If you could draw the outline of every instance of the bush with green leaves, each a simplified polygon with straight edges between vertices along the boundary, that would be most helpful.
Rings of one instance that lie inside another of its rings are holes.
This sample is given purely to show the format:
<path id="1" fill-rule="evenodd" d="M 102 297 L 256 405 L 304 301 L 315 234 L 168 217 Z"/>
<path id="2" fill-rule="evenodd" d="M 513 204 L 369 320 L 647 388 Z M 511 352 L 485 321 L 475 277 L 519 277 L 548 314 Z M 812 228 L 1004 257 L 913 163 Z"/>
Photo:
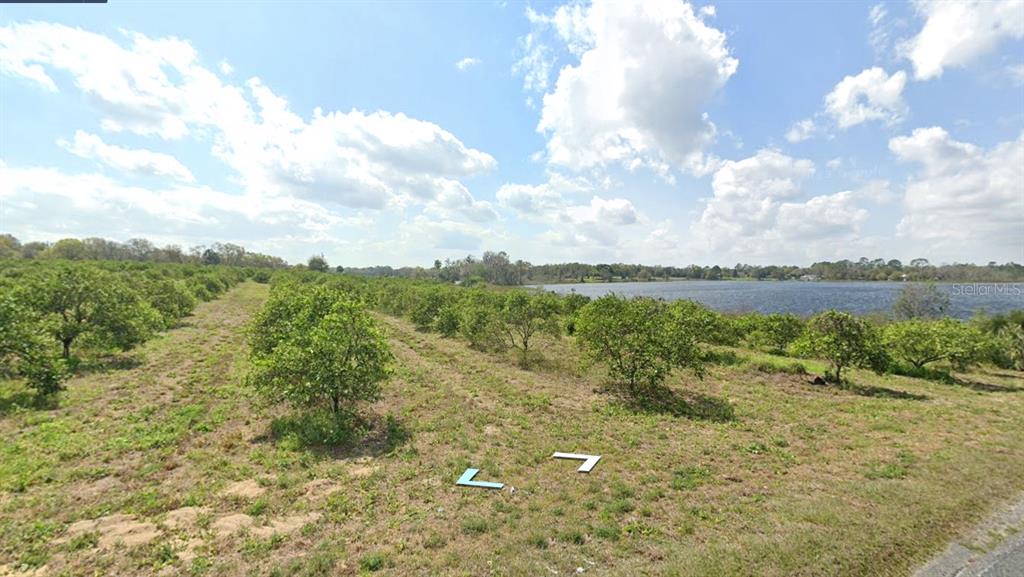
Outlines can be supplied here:
<path id="1" fill-rule="evenodd" d="M 432 290 L 421 290 L 412 308 L 410 317 L 417 329 L 423 331 L 427 331 L 433 328 L 436 319 L 445 302 L 444 296 L 437 287 Z"/>
<path id="2" fill-rule="evenodd" d="M 162 328 L 172 328 L 178 320 L 190 314 L 198 301 L 183 281 L 168 279 L 150 280 L 143 285 L 144 295 L 149 304 L 160 314 L 162 322 Z"/>
<path id="3" fill-rule="evenodd" d="M 28 385 L 44 396 L 58 392 L 67 376 L 65 362 L 55 354 L 55 349 L 28 310 L 21 306 L 9 295 L 2 295 L 0 299 L 0 373 L 25 379 Z"/>
<path id="4" fill-rule="evenodd" d="M 163 325 L 160 313 L 141 297 L 140 293 L 120 276 L 89 265 L 65 265 L 45 270 L 34 275 L 19 287 L 20 300 L 37 313 L 40 325 L 61 343 L 63 358 L 70 358 L 72 345 L 80 339 L 88 340 L 91 344 L 102 347 L 114 347 L 126 350 L 144 341 Z"/>
<path id="5" fill-rule="evenodd" d="M 607 295 L 589 303 L 579 311 L 576 327 L 577 342 L 588 361 L 606 363 L 611 378 L 633 396 L 644 397 L 656 392 L 674 367 L 687 367 L 702 375 L 701 355 L 691 328 L 674 320 L 667 304 L 662 300 L 647 298 L 626 299 L 616 295 Z"/>
<path id="6" fill-rule="evenodd" d="M 729 319 L 701 304 L 690 300 L 676 300 L 669 305 L 670 313 L 673 321 L 680 329 L 692 334 L 697 341 L 703 343 L 721 345 L 735 345 L 738 340 L 735 329 Z"/>
<path id="7" fill-rule="evenodd" d="M 381 382 L 388 378 L 392 356 L 385 336 L 363 304 L 344 291 L 329 286 L 302 286 L 294 284 L 283 284 L 275 287 L 268 301 L 255 317 L 251 332 L 251 366 L 248 381 L 268 399 L 288 402 L 297 406 L 314 408 L 329 407 L 335 416 L 353 412 L 358 402 L 375 400 L 379 397 Z"/>
<path id="8" fill-rule="evenodd" d="M 1017 324 L 1009 324 L 999 329 L 994 340 L 994 346 L 1005 355 L 1006 362 L 1003 368 L 1012 368 L 1020 371 L 1024 371 L 1024 326 Z"/>
<path id="9" fill-rule="evenodd" d="M 575 324 L 579 310 L 584 306 L 591 301 L 591 298 L 577 293 L 573 291 L 568 294 L 563 296 L 560 300 L 561 304 L 561 314 L 566 334 L 571 335 L 575 334 Z"/>
<path id="10" fill-rule="evenodd" d="M 825 376 L 826 380 L 838 383 L 842 382 L 842 370 L 852 367 L 862 367 L 880 371 L 884 369 L 886 361 L 876 329 L 865 321 L 845 312 L 829 310 L 812 317 L 808 322 L 802 335 L 793 345 L 793 351 L 802 356 L 822 358 L 829 361 L 830 367 Z"/>
<path id="11" fill-rule="evenodd" d="M 516 290 L 506 294 L 501 312 L 501 326 L 505 331 L 509 345 L 520 350 L 522 363 L 526 362 L 532 337 L 539 332 L 559 336 L 561 332 L 558 315 L 560 305 L 558 297 L 552 293 L 530 294 L 524 291 Z"/>
<path id="12" fill-rule="evenodd" d="M 990 316 L 985 316 L 974 319 L 973 323 L 986 337 L 983 356 L 990 362 L 998 367 L 1006 369 L 1024 370 L 1024 309 L 1016 309 L 1007 313 Z"/>
<path id="13" fill-rule="evenodd" d="M 499 351 L 504 349 L 507 344 L 500 311 L 499 296 L 485 289 L 475 289 L 464 298 L 460 307 L 459 332 L 462 337 L 466 339 L 473 348 L 484 351 Z"/>
<path id="14" fill-rule="evenodd" d="M 443 305 L 442 305 L 437 314 L 434 325 L 437 332 L 446 337 L 452 337 L 458 334 L 459 330 L 460 316 L 460 310 L 459 305 L 456 299 L 451 299 Z"/>
<path id="15" fill-rule="evenodd" d="M 946 360 L 956 367 L 961 369 L 977 362 L 980 358 L 984 345 L 983 334 L 976 328 L 954 319 L 947 319 L 927 320 L 916 319 L 890 323 L 883 330 L 882 341 L 887 350 L 895 359 L 907 363 L 920 370 L 928 364 Z"/>
<path id="16" fill-rule="evenodd" d="M 751 315 L 746 319 L 747 332 L 745 338 L 746 342 L 755 347 L 764 349 L 773 353 L 782 354 L 800 337 L 804 329 L 804 321 L 795 315 L 787 314 L 772 313 L 763 315 L 759 314 Z"/>

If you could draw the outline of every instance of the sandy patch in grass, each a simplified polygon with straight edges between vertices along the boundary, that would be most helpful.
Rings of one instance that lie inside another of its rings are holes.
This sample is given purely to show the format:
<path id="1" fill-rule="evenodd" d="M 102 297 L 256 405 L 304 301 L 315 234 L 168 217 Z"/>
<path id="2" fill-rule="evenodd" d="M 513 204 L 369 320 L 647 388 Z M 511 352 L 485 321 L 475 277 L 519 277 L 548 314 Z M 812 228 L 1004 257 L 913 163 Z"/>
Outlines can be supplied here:
<path id="1" fill-rule="evenodd" d="M 186 530 L 194 527 L 199 516 L 208 513 L 209 509 L 205 507 L 197 507 L 187 506 L 168 512 L 164 521 L 163 525 L 172 530 Z"/>
<path id="2" fill-rule="evenodd" d="M 233 483 L 226 488 L 222 493 L 227 496 L 251 499 L 261 496 L 265 492 L 265 488 L 260 485 L 253 478 Z"/>
<path id="3" fill-rule="evenodd" d="M 218 537 L 227 537 L 235 534 L 244 529 L 251 527 L 254 523 L 254 519 L 248 515 L 240 513 L 236 513 L 218 518 L 211 523 L 211 528 Z"/>
<path id="4" fill-rule="evenodd" d="M 268 538 L 274 534 L 286 534 L 291 533 L 301 528 L 307 524 L 316 522 L 321 518 L 321 513 L 311 512 L 311 513 L 295 515 L 276 520 L 265 526 L 254 528 L 252 534 L 262 538 Z"/>
<path id="5" fill-rule="evenodd" d="M 99 534 L 98 546 L 103 549 L 111 548 L 120 542 L 129 547 L 147 544 L 161 534 L 154 523 L 136 521 L 132 516 L 118 513 L 92 520 L 84 520 L 76 522 L 69 526 L 67 532 L 67 537 L 72 538 L 84 534 L 94 532 Z"/>

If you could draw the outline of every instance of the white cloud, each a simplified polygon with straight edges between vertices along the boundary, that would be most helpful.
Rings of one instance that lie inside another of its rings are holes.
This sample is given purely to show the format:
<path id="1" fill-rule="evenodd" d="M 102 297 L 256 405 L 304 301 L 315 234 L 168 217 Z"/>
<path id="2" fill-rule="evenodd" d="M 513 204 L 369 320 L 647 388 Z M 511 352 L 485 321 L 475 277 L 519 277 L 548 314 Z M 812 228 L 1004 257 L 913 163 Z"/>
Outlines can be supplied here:
<path id="1" fill-rule="evenodd" d="M 897 227 L 900 234 L 920 242 L 931 251 L 940 251 L 966 261 L 984 254 L 988 259 L 1020 260 L 1024 246 L 1024 155 L 1024 140 L 1019 139 L 1001 143 L 987 151 L 973 144 L 956 141 L 942 127 L 918 128 L 908 135 L 889 140 L 889 148 L 900 160 L 920 166 L 920 170 L 907 181 L 904 198 L 905 215 Z"/>
<path id="2" fill-rule="evenodd" d="M 225 59 L 220 61 L 218 67 L 222 74 L 229 75 L 233 74 L 234 70 L 232 65 Z"/>
<path id="3" fill-rule="evenodd" d="M 902 96 L 902 92 L 906 83 L 906 73 L 900 70 L 890 76 L 882 68 L 875 67 L 864 70 L 856 76 L 845 76 L 825 98 L 825 110 L 837 123 L 839 127 L 845 129 L 867 121 L 880 120 L 893 124 L 901 121 L 908 111 Z"/>
<path id="4" fill-rule="evenodd" d="M 718 260 L 735 258 L 747 262 L 830 257 L 848 252 L 867 216 L 867 211 L 856 206 L 854 194 L 849 191 L 803 199 L 802 182 L 814 174 L 814 165 L 810 160 L 793 158 L 774 150 L 761 150 L 754 156 L 736 161 L 726 161 L 714 175 L 712 181 L 713 196 L 709 199 L 699 220 L 692 228 L 692 251 Z"/>
<path id="5" fill-rule="evenodd" d="M 541 235 L 541 239 L 565 246 L 579 246 L 592 243 L 608 248 L 618 246 L 620 229 L 644 221 L 631 201 L 624 198 L 607 198 L 593 194 L 594 186 L 583 178 L 570 179 L 556 172 L 548 174 L 548 181 L 539 185 L 504 184 L 495 195 L 500 205 L 514 211 L 521 217 L 527 220 L 548 225 L 550 229 Z M 576 201 L 577 197 L 590 197 L 588 202 Z"/>
<path id="6" fill-rule="evenodd" d="M 921 31 L 914 37 L 901 44 L 900 51 L 913 63 L 916 80 L 925 80 L 942 76 L 944 68 L 965 66 L 992 51 L 1005 39 L 1024 39 L 1024 3 L 1019 0 L 974 0 L 966 1 L 918 0 L 915 4 L 916 11 L 925 21 Z"/>
<path id="7" fill-rule="evenodd" d="M 192 172 L 173 156 L 144 149 L 129 149 L 106 143 L 98 136 L 79 130 L 75 132 L 73 141 L 62 140 L 58 141 L 61 146 L 77 156 L 98 161 L 116 170 L 138 175 L 166 177 L 185 182 L 195 182 Z"/>
<path id="8" fill-rule="evenodd" d="M 513 66 L 512 73 L 523 76 L 523 88 L 528 91 L 535 92 L 542 92 L 548 89 L 551 70 L 555 63 L 555 59 L 548 47 L 539 41 L 537 35 L 533 33 L 528 33 L 518 41 L 519 58 Z M 533 108 L 533 97 L 527 97 L 527 104 Z"/>
<path id="9" fill-rule="evenodd" d="M 1014 64 L 1006 67 L 1006 73 L 1007 75 L 1015 86 L 1024 86 L 1024 64 Z"/>
<path id="10" fill-rule="evenodd" d="M 547 136 L 548 163 L 576 170 L 616 164 L 632 169 L 647 167 L 663 175 L 672 167 L 703 166 L 701 150 L 715 138 L 715 128 L 703 109 L 737 70 L 738 61 L 730 55 L 725 34 L 705 24 L 689 4 L 676 0 L 660 0 L 638 3 L 597 1 L 587 6 L 572 4 L 559 7 L 551 16 L 527 12 L 535 27 L 534 34 L 552 27 L 569 52 L 577 57 L 577 63 L 562 67 L 553 90 L 544 95 L 538 131 Z M 529 39 L 537 53 L 535 35 Z"/>
<path id="11" fill-rule="evenodd" d="M 481 62 L 479 58 L 467 57 L 460 60 L 455 63 L 455 67 L 460 71 L 464 71 L 472 67 L 478 66 Z"/>
<path id="12" fill-rule="evenodd" d="M 458 179 L 494 169 L 496 162 L 489 154 L 468 147 L 440 126 L 397 113 L 352 111 L 326 113 L 316 108 L 308 121 L 290 110 L 288 102 L 254 77 L 242 87 L 229 84 L 200 64 L 198 55 L 188 42 L 175 38 L 151 39 L 140 34 L 125 32 L 130 46 L 124 47 L 105 36 L 57 24 L 36 22 L 0 27 L 0 72 L 33 80 L 48 89 L 57 89 L 49 70 L 65 71 L 103 118 L 101 126 L 107 131 L 126 131 L 169 139 L 192 137 L 212 140 L 212 154 L 233 169 L 244 189 L 266 195 L 279 195 L 353 208 L 403 207 L 413 203 L 428 204 L 444 193 L 450 206 L 453 188 L 468 193 Z M 487 206 L 470 201 L 461 214 L 479 219 L 487 215 Z M 106 150 L 108 157 L 127 161 L 123 151 Z"/>
<path id="13" fill-rule="evenodd" d="M 805 119 L 795 123 L 786 134 L 785 137 L 790 143 L 799 143 L 812 137 L 816 130 L 816 127 L 812 119 Z"/>

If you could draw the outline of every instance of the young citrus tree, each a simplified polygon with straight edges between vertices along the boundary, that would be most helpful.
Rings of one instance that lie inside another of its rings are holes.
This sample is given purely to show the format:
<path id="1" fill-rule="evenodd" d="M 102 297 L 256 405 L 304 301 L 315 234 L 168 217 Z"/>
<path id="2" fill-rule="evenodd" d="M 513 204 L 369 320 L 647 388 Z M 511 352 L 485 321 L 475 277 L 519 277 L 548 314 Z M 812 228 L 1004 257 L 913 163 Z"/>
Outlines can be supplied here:
<path id="1" fill-rule="evenodd" d="M 521 351 L 522 363 L 526 363 L 531 339 L 534 335 L 541 332 L 557 336 L 562 334 L 557 315 L 560 309 L 560 305 L 558 297 L 551 293 L 532 295 L 522 291 L 512 291 L 506 296 L 501 313 L 503 327 L 507 336 L 508 343 Z"/>
<path id="2" fill-rule="evenodd" d="M 253 327 L 251 381 L 256 389 L 272 400 L 282 400 L 303 407 L 329 407 L 335 416 L 352 411 L 358 402 L 376 400 L 380 394 L 380 385 L 389 375 L 389 367 L 392 357 L 385 335 L 361 303 L 345 293 L 329 287 L 300 287 L 292 284 L 289 289 L 297 292 L 275 291 L 267 305 L 257 316 Z"/>
<path id="3" fill-rule="evenodd" d="M 29 312 L 8 295 L 0 296 L 0 373 L 25 378 L 28 385 L 43 395 L 50 395 L 60 390 L 62 383 L 67 375 L 63 362 L 50 352 L 54 348 Z"/>
<path id="4" fill-rule="evenodd" d="M 61 343 L 63 358 L 70 358 L 72 345 L 82 337 L 98 345 L 115 347 L 126 350 L 144 341 L 162 326 L 163 320 L 158 312 L 151 306 L 120 276 L 87 264 L 73 264 L 45 270 L 37 274 L 21 288 L 20 299 L 41 316 L 40 322 Z"/>
<path id="5" fill-rule="evenodd" d="M 883 343 L 894 357 L 910 364 L 919 369 L 930 363 L 946 360 L 959 367 L 967 366 L 977 360 L 982 348 L 983 340 L 980 331 L 956 320 L 947 318 L 935 321 L 913 320 L 892 323 L 886 326 L 883 332 Z"/>
<path id="6" fill-rule="evenodd" d="M 674 367 L 689 367 L 702 375 L 702 365 L 695 337 L 686 326 L 673 322 L 666 303 L 661 300 L 646 298 L 625 299 L 616 295 L 607 295 L 587 304 L 579 311 L 576 323 L 576 338 L 587 360 L 607 362 L 610 376 L 634 396 L 644 397 L 654 393 Z"/>
<path id="7" fill-rule="evenodd" d="M 790 314 L 780 314 L 774 313 L 765 315 L 754 315 L 750 323 L 752 327 L 746 338 L 748 342 L 756 347 L 761 347 L 776 353 L 783 353 L 795 341 L 800 337 L 804 328 L 804 322 L 797 316 Z"/>
<path id="8" fill-rule="evenodd" d="M 816 315 L 809 320 L 802 336 L 792 345 L 796 353 L 801 355 L 827 359 L 830 363 L 830 370 L 825 374 L 826 380 L 838 383 L 842 382 L 842 370 L 855 366 L 880 369 L 882 361 L 878 338 L 874 328 L 866 322 L 848 313 L 833 310 L 829 310 Z"/>

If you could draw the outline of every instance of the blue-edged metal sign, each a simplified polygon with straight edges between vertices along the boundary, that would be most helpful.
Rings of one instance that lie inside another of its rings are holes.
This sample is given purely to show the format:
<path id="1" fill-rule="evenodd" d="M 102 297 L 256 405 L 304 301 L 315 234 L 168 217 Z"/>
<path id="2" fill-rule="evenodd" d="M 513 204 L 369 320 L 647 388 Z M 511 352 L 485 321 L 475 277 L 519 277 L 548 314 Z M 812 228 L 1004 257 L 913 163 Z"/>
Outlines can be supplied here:
<path id="1" fill-rule="evenodd" d="M 462 475 L 457 482 L 457 485 L 495 489 L 502 489 L 505 485 L 502 483 L 475 481 L 472 480 L 480 470 L 473 468 L 468 468 Z"/>

